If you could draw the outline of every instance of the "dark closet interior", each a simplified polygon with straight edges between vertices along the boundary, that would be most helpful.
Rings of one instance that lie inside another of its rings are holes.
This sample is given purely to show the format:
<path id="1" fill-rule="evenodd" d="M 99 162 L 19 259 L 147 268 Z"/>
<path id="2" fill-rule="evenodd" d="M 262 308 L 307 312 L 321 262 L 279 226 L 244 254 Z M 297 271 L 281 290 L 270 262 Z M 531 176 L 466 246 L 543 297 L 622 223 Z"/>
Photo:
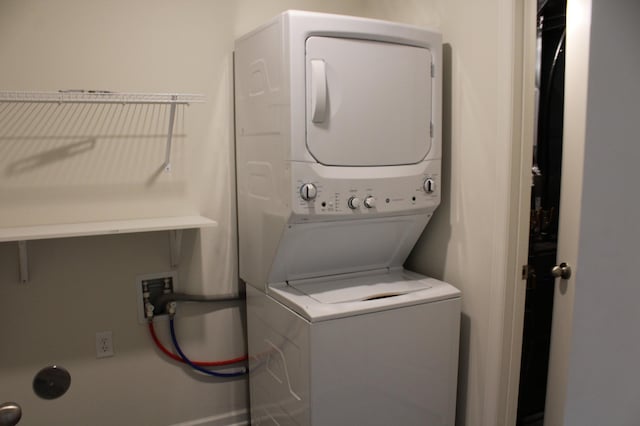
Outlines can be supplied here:
<path id="1" fill-rule="evenodd" d="M 563 118 L 566 21 L 566 0 L 538 0 L 537 31 L 538 54 L 536 74 L 537 101 L 537 130 L 533 155 L 531 209 L 527 282 L 517 421 L 518 426 L 535 426 L 543 424 L 545 403 L 555 281 L 550 271 L 556 263 L 556 258 L 562 153 Z"/>

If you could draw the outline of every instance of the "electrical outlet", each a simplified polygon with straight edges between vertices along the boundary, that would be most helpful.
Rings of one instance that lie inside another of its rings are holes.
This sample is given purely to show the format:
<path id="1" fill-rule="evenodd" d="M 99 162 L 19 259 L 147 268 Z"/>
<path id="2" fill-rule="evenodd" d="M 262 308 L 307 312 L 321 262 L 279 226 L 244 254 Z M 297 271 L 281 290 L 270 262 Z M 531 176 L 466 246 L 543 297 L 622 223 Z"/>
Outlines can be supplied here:
<path id="1" fill-rule="evenodd" d="M 159 297 L 165 294 L 172 294 L 176 285 L 177 275 L 175 272 L 164 272 L 166 273 L 149 274 L 140 276 L 136 278 L 136 286 L 138 297 L 138 319 L 141 324 L 145 324 L 147 320 L 146 302 L 144 296 L 146 292 L 148 295 L 148 301 L 153 307 L 153 318 L 167 316 L 166 305 L 158 302 Z"/>
<path id="2" fill-rule="evenodd" d="M 96 358 L 110 357 L 114 355 L 113 344 L 113 338 L 112 331 L 104 331 L 96 333 Z"/>

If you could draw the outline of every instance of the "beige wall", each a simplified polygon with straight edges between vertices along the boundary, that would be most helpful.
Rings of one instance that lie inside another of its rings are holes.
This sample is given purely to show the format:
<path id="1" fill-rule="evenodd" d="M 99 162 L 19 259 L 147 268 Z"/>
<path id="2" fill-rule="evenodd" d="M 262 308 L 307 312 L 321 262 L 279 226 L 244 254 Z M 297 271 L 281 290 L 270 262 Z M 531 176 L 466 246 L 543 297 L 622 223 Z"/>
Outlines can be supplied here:
<path id="1" fill-rule="evenodd" d="M 472 426 L 501 424 L 501 410 L 505 409 L 501 394 L 500 382 L 505 360 L 501 355 L 505 337 L 503 329 L 507 288 L 507 247 L 508 241 L 510 177 L 513 152 L 512 136 L 513 33 L 515 2 L 496 0 L 478 2 L 463 0 L 395 1 L 369 1 L 367 14 L 374 17 L 436 27 L 443 32 L 444 54 L 443 201 L 408 261 L 408 267 L 452 283 L 463 292 L 459 391 L 457 423 Z"/>
<path id="2" fill-rule="evenodd" d="M 159 92 L 205 93 L 208 102 L 186 108 L 183 129 L 188 136 L 175 141 L 173 173 L 157 173 L 165 154 L 163 138 L 99 140 L 93 149 L 74 156 L 45 155 L 63 141 L 20 143 L 0 133 L 0 223 L 5 226 L 49 220 L 61 221 L 200 212 L 220 222 L 218 228 L 185 234 L 183 260 L 179 269 L 181 289 L 217 295 L 237 291 L 233 193 L 231 55 L 234 38 L 286 8 L 330 11 L 432 26 L 443 31 L 445 48 L 443 203 L 410 258 L 409 267 L 451 282 L 464 291 L 458 424 L 494 426 L 497 417 L 505 285 L 509 180 L 511 156 L 511 4 L 505 0 L 478 2 L 464 0 L 206 1 L 16 1 L 0 0 L 0 56 L 3 60 L 0 90 L 52 90 L 72 88 Z M 145 328 L 137 323 L 134 278 L 139 274 L 169 270 L 167 234 L 151 234 L 42 241 L 30 243 L 31 283 L 18 285 L 16 246 L 11 243 L 0 244 L 0 371 L 0 401 L 14 400 L 24 406 L 24 424 L 116 424 L 171 424 L 211 416 L 210 424 L 224 424 L 244 416 L 247 382 L 201 379 L 166 361 L 151 347 Z M 183 311 L 176 319 L 188 353 L 200 358 L 233 357 L 244 350 L 242 312 L 235 308 L 217 311 Z M 73 376 L 71 391 L 58 401 L 37 400 L 30 388 L 35 371 L 53 362 L 67 367 Z M 103 330 L 113 330 L 116 356 L 95 360 L 94 334 Z M 44 159 L 36 169 L 8 174 L 12 164 L 25 158 Z"/>

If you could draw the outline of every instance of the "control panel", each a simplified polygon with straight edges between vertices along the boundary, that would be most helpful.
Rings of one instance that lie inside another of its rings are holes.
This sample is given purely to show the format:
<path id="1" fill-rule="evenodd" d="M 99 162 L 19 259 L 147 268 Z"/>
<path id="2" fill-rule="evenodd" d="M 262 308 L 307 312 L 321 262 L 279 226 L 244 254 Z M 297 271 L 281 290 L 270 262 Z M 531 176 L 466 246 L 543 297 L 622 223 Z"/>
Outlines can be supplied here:
<path id="1" fill-rule="evenodd" d="M 368 176 L 361 169 L 357 169 L 358 176 L 323 176 L 311 167 L 304 164 L 297 164 L 292 168 L 294 181 L 292 199 L 293 214 L 299 218 L 294 221 L 328 220 L 354 216 L 400 214 L 435 208 L 440 202 L 439 182 L 440 178 L 439 161 L 425 161 L 422 165 L 405 174 L 399 173 L 395 176 L 379 176 L 372 167 Z"/>

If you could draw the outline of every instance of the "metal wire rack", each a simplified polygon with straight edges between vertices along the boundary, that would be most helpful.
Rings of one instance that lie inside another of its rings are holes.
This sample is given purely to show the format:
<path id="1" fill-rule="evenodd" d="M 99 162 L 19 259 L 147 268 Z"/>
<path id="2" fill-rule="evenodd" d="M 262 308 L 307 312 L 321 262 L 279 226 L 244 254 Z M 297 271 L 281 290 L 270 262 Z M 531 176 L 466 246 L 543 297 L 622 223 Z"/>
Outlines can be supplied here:
<path id="1" fill-rule="evenodd" d="M 103 90 L 95 90 L 74 89 L 70 90 L 60 90 L 55 92 L 35 91 L 0 91 L 0 103 L 47 103 L 70 104 L 142 104 L 153 105 L 162 104 L 169 105 L 169 123 L 167 134 L 164 168 L 167 173 L 171 170 L 171 151 L 177 105 L 188 105 L 192 103 L 201 103 L 205 101 L 205 97 L 200 94 L 160 93 L 140 93 L 118 92 Z"/>
<path id="2" fill-rule="evenodd" d="M 97 103 L 148 104 L 178 104 L 187 105 L 191 103 L 204 102 L 205 100 L 204 96 L 199 94 L 159 93 L 137 93 L 117 92 L 101 90 L 60 90 L 56 92 L 20 91 L 0 91 L 0 102 L 56 103 Z"/>

